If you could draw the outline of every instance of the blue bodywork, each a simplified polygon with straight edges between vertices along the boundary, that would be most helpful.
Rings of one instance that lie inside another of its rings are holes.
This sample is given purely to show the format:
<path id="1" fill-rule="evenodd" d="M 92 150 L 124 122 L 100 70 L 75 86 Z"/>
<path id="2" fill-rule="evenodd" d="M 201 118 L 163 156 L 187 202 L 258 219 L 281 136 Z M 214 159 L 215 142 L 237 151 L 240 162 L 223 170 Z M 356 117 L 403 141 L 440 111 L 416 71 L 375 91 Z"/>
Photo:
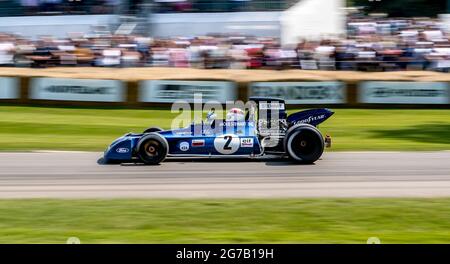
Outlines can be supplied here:
<path id="1" fill-rule="evenodd" d="M 166 139 L 169 145 L 169 156 L 201 156 L 220 155 L 249 156 L 262 154 L 262 149 L 256 131 L 254 122 L 248 121 L 230 121 L 216 120 L 213 126 L 202 123 L 198 124 L 193 124 L 186 128 L 157 132 Z M 136 147 L 139 140 L 144 134 L 136 134 L 130 133 L 121 137 L 112 143 L 105 152 L 104 157 L 107 160 L 113 160 L 130 161 L 136 158 Z"/>
<path id="2" fill-rule="evenodd" d="M 307 110 L 299 112 L 292 114 L 287 117 L 287 122 L 291 124 L 298 124 L 303 123 L 310 124 L 314 126 L 318 126 L 318 125 L 326 120 L 334 114 L 334 112 L 328 109 L 310 109 L 312 110 Z"/>
<path id="3" fill-rule="evenodd" d="M 193 124 L 185 128 L 157 132 L 166 139 L 169 145 L 169 151 L 168 156 L 187 156 L 191 157 L 200 156 L 253 156 L 262 155 L 264 151 L 261 145 L 256 126 L 255 121 L 232 121 L 216 120 L 210 125 L 205 123 Z M 103 154 L 106 161 L 119 161 L 124 162 L 137 160 L 136 148 L 140 139 L 144 134 L 137 134 L 129 133 L 114 141 Z M 281 114 L 287 123 L 291 125 L 301 123 L 309 124 L 316 126 L 330 117 L 334 113 L 327 109 L 313 109 L 295 113 L 286 117 L 285 110 Z"/>

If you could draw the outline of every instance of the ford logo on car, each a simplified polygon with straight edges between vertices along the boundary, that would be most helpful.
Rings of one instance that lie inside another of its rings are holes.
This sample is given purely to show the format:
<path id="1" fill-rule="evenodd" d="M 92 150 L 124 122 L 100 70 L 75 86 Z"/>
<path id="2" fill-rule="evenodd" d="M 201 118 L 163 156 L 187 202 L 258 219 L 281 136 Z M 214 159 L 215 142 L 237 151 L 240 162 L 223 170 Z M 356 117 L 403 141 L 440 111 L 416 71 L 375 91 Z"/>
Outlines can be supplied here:
<path id="1" fill-rule="evenodd" d="M 119 153 L 128 153 L 129 151 L 129 149 L 127 148 L 120 148 L 116 149 L 116 152 Z"/>

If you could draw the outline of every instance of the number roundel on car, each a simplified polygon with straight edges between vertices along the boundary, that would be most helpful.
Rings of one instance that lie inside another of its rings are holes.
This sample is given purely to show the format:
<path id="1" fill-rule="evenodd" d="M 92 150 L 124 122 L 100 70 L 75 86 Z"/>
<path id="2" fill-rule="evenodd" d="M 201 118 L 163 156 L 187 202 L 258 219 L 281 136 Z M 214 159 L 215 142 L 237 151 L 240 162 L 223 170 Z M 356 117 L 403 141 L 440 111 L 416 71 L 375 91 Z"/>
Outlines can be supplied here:
<path id="1" fill-rule="evenodd" d="M 240 144 L 240 140 L 238 136 L 236 135 L 228 134 L 230 135 L 225 135 L 219 136 L 214 139 L 214 146 L 217 152 L 221 153 L 226 155 L 235 153 L 239 148 Z"/>
<path id="2" fill-rule="evenodd" d="M 190 150 L 189 149 L 189 143 L 187 142 L 181 142 L 179 145 L 180 150 L 185 152 L 186 151 Z"/>

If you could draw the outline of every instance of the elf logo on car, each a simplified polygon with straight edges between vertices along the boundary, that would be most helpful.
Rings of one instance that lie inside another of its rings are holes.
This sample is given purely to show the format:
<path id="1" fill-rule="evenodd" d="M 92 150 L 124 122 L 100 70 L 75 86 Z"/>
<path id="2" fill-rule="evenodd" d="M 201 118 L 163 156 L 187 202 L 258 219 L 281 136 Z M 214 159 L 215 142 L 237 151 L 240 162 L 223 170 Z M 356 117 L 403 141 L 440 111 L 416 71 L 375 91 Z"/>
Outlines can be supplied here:
<path id="1" fill-rule="evenodd" d="M 179 146 L 180 150 L 183 151 L 188 151 L 189 149 L 189 143 L 187 142 L 181 142 Z"/>
<path id="2" fill-rule="evenodd" d="M 240 144 L 240 140 L 238 136 L 236 135 L 228 134 L 230 135 L 224 135 L 216 137 L 214 141 L 214 146 L 217 152 L 228 155 L 231 154 L 235 153 L 239 148 Z"/>
<path id="3" fill-rule="evenodd" d="M 253 138 L 241 138 L 241 147 L 253 147 L 254 143 Z"/>
<path id="4" fill-rule="evenodd" d="M 117 148 L 116 151 L 118 153 L 128 153 L 129 151 L 129 149 L 127 148 Z"/>
<path id="5" fill-rule="evenodd" d="M 195 147 L 201 147 L 205 146 L 205 140 L 201 139 L 196 139 L 198 140 L 193 139 L 195 140 L 192 140 L 192 146 Z"/>

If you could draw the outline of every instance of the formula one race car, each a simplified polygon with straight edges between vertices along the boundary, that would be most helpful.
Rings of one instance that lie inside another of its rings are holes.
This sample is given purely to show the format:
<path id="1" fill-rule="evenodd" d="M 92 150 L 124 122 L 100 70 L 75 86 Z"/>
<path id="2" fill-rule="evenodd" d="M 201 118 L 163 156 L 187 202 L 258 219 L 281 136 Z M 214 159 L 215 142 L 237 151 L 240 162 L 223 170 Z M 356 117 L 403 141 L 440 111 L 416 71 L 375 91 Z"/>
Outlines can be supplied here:
<path id="1" fill-rule="evenodd" d="M 208 113 L 207 120 L 197 123 L 193 123 L 188 127 L 170 130 L 164 130 L 154 127 L 150 128 L 139 134 L 129 133 L 117 139 L 105 151 L 103 161 L 107 163 L 128 162 L 139 162 L 151 165 L 159 164 L 168 157 L 259 157 L 267 154 L 290 157 L 294 161 L 300 163 L 312 163 L 318 160 L 323 153 L 324 147 L 331 144 L 331 137 L 324 138 L 316 127 L 335 113 L 327 109 L 315 109 L 298 112 L 287 116 L 284 100 L 272 98 L 250 98 L 251 105 L 246 113 L 238 108 L 233 108 L 228 112 L 225 120 L 216 119 L 216 114 L 212 112 Z"/>

